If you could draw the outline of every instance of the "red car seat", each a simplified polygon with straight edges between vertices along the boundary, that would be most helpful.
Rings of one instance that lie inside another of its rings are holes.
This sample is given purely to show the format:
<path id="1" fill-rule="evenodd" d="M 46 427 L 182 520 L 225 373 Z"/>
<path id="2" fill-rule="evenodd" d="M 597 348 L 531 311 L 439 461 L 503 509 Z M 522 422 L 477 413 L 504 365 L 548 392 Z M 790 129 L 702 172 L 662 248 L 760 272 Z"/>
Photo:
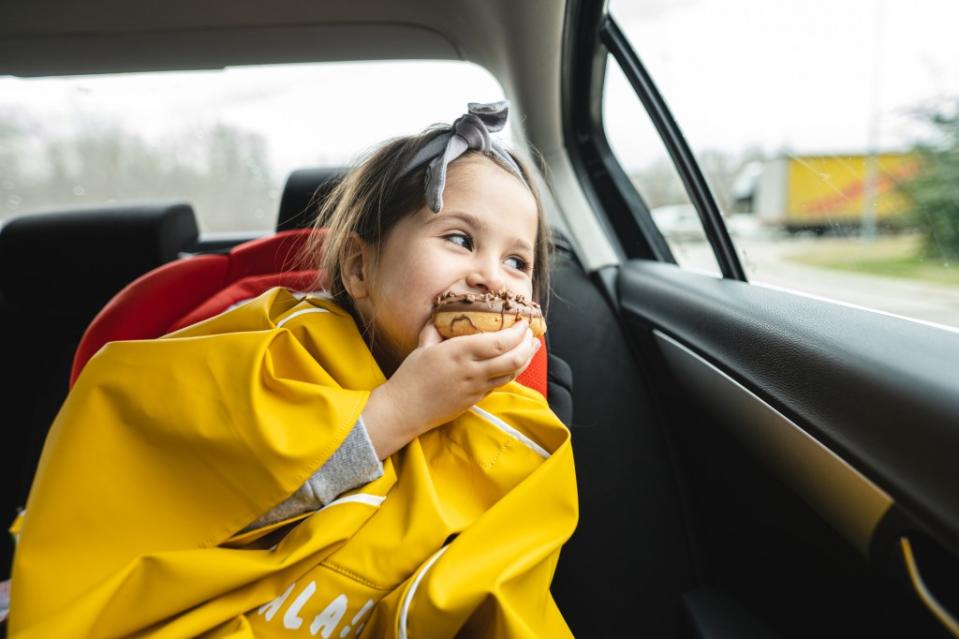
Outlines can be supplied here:
<path id="1" fill-rule="evenodd" d="M 294 229 L 238 245 L 226 254 L 204 254 L 168 263 L 145 274 L 128 285 L 110 300 L 89 325 L 78 346 L 71 371 L 70 382 L 71 388 L 88 360 L 108 341 L 155 338 L 220 313 L 275 286 L 284 286 L 297 291 L 309 291 L 318 281 L 316 270 L 289 270 L 294 266 L 306 240 L 313 231 L 309 229 Z M 547 348 L 540 348 L 530 365 L 516 380 L 547 396 Z"/>

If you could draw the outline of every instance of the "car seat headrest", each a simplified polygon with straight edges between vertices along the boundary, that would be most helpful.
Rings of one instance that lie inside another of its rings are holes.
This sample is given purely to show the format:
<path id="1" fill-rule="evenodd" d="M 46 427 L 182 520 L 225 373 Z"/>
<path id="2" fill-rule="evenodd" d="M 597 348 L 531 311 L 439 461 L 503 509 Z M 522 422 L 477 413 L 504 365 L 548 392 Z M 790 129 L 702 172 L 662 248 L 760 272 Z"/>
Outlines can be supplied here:
<path id="1" fill-rule="evenodd" d="M 315 220 L 319 203 L 330 194 L 348 169 L 342 167 L 315 168 L 300 169 L 291 173 L 287 180 L 281 199 L 276 232 L 310 227 Z"/>
<path id="2" fill-rule="evenodd" d="M 79 315 L 89 309 L 98 309 L 127 284 L 148 271 L 177 258 L 179 253 L 197 241 L 198 229 L 192 206 L 182 203 L 113 206 L 87 210 L 29 214 L 9 220 L 0 229 L 0 289 L 8 303 L 22 305 L 55 300 L 59 306 L 73 308 Z"/>

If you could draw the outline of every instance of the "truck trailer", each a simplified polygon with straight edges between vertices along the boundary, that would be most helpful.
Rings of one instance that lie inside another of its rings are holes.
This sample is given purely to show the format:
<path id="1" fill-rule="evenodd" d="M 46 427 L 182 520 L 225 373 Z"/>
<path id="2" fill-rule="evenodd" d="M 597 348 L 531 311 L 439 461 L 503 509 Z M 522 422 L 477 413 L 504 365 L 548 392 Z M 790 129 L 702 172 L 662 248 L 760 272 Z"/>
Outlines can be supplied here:
<path id="1" fill-rule="evenodd" d="M 896 220 L 910 210 L 908 200 L 899 192 L 898 185 L 914 176 L 920 169 L 920 159 L 917 153 L 903 152 L 878 153 L 873 160 L 867 154 L 829 155 L 787 155 L 747 164 L 740 173 L 735 189 L 738 210 L 754 213 L 763 226 L 778 227 L 790 232 L 811 231 L 821 234 L 835 229 L 854 229 L 866 224 L 874 224 L 878 227 L 893 226 Z M 874 170 L 870 170 L 870 161 L 875 161 Z"/>

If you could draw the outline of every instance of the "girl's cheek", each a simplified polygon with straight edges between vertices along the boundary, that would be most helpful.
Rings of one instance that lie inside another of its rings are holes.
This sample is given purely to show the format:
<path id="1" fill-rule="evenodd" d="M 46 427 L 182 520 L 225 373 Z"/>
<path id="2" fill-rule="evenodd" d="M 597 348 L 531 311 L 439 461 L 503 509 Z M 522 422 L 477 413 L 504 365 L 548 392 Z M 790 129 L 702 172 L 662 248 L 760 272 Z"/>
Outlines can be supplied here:
<path id="1" fill-rule="evenodd" d="M 529 273 L 517 271 L 513 271 L 511 280 L 518 282 L 522 286 L 532 290 L 532 273 Z"/>

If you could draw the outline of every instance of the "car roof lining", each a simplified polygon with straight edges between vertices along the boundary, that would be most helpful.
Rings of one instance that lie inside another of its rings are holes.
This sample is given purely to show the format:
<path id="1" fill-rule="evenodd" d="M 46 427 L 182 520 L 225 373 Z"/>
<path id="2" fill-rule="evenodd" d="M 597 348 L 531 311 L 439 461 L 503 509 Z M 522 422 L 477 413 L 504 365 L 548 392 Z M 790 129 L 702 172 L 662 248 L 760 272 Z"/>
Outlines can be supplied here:
<path id="1" fill-rule="evenodd" d="M 440 33 L 418 25 L 375 23 L 342 24 L 311 24 L 240 27 L 193 28 L 164 31 L 157 30 L 98 34 L 79 33 L 0 40 L 0 71 L 24 77 L 176 70 L 217 69 L 230 66 L 329 61 L 355 61 L 393 59 L 463 59 L 463 55 L 454 44 Z"/>
<path id="2" fill-rule="evenodd" d="M 260 0 L 234 0 L 226 11 L 223 4 L 212 0 L 166 0 L 161 4 L 136 3 L 125 0 L 92 0 L 82 3 L 63 3 L 56 0 L 12 0 L 5 5 L 5 19 L 0 24 L 0 75 L 43 76 L 122 72 L 218 68 L 231 65 L 386 59 L 458 59 L 484 66 L 498 80 L 523 120 L 523 135 L 545 155 L 562 148 L 559 108 L 560 55 L 566 0 L 544 0 L 533 3 L 508 0 L 354 0 L 348 3 L 289 0 L 267 3 Z"/>

